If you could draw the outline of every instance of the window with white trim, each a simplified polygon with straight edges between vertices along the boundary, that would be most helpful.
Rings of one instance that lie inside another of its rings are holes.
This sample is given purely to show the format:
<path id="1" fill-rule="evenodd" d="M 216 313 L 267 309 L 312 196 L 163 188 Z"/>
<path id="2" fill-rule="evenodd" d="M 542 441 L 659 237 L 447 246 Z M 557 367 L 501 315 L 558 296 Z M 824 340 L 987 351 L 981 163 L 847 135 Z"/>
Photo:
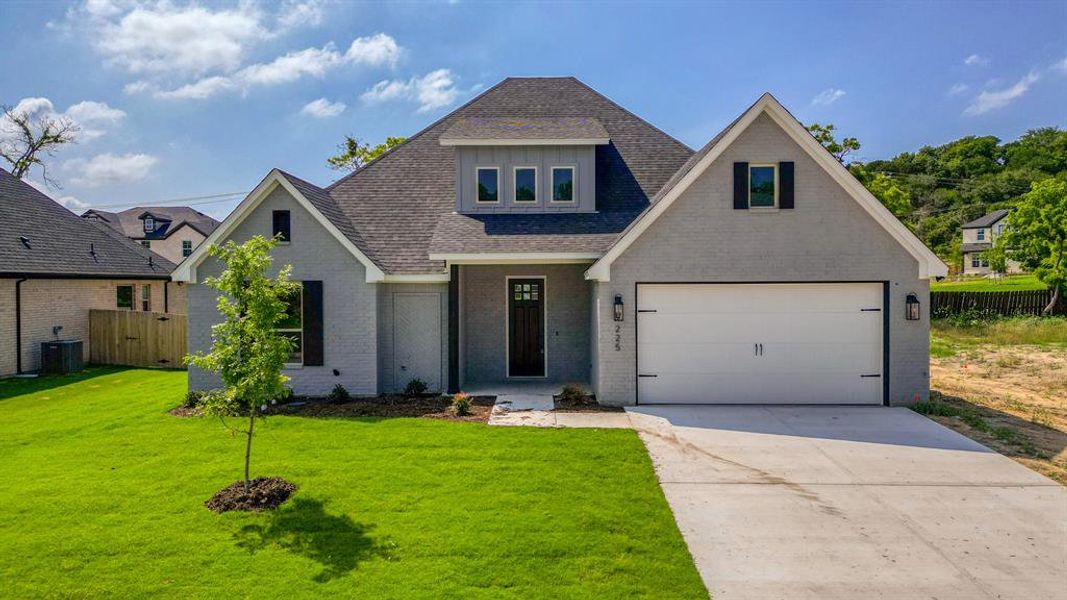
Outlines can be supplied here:
<path id="1" fill-rule="evenodd" d="M 285 315 L 275 326 L 274 330 L 282 336 L 291 340 L 292 344 L 289 357 L 286 364 L 291 366 L 303 364 L 303 287 L 298 285 L 290 296 L 284 299 L 287 305 Z"/>
<path id="2" fill-rule="evenodd" d="M 749 164 L 749 207 L 760 208 L 772 208 L 777 206 L 778 195 L 777 164 Z"/>
<path id="3" fill-rule="evenodd" d="M 151 232 L 155 231 L 155 223 L 153 217 L 147 217 L 143 219 L 143 230 L 146 232 Z"/>
<path id="4" fill-rule="evenodd" d="M 476 179 L 477 191 L 476 200 L 480 203 L 495 203 L 499 202 L 499 169 L 495 167 L 478 167 L 476 170 Z"/>
<path id="5" fill-rule="evenodd" d="M 517 203 L 532 203 L 537 201 L 537 171 L 536 167 L 516 167 L 514 170 L 514 201 Z"/>
<path id="6" fill-rule="evenodd" d="M 151 312 L 151 286 L 147 284 L 141 286 L 141 310 L 147 312 Z"/>
<path id="7" fill-rule="evenodd" d="M 182 240 L 181 244 L 182 250 L 182 256 L 187 257 L 191 255 L 193 248 L 191 240 Z"/>
<path id="8" fill-rule="evenodd" d="M 976 239 L 979 241 L 984 241 L 985 239 L 985 228 L 981 228 L 977 230 Z"/>
<path id="9" fill-rule="evenodd" d="M 573 167 L 552 167 L 552 202 L 574 202 L 574 186 L 575 180 Z"/>

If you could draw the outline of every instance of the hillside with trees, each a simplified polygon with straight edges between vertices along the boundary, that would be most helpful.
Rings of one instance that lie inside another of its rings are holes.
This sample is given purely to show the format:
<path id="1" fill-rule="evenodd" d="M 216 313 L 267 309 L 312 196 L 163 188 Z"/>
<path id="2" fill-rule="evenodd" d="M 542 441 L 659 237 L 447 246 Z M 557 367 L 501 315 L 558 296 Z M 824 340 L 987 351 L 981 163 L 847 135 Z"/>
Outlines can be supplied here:
<path id="1" fill-rule="evenodd" d="M 961 225 L 996 209 L 1014 207 L 1031 189 L 1032 183 L 1050 178 L 1067 181 L 1067 131 L 1054 127 L 1029 130 L 1017 140 L 1005 143 L 995 136 L 967 136 L 940 146 L 925 146 L 914 152 L 904 152 L 890 159 L 848 163 L 849 170 L 950 266 L 960 267 Z M 859 142 L 852 137 L 836 142 L 832 126 L 813 124 L 809 128 L 818 140 L 845 163 L 848 153 L 859 149 Z"/>

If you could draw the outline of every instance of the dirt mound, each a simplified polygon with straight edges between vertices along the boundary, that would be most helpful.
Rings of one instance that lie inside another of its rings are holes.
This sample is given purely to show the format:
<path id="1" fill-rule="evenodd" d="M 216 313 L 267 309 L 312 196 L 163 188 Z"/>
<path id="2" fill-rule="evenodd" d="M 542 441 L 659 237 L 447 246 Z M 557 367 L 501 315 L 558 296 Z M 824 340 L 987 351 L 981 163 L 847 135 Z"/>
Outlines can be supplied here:
<path id="1" fill-rule="evenodd" d="M 285 502 L 297 488 L 294 484 L 278 477 L 252 479 L 250 482 L 249 489 L 245 490 L 244 482 L 240 480 L 221 490 L 204 503 L 208 509 L 218 513 L 235 510 L 252 511 L 269 510 L 275 508 Z"/>

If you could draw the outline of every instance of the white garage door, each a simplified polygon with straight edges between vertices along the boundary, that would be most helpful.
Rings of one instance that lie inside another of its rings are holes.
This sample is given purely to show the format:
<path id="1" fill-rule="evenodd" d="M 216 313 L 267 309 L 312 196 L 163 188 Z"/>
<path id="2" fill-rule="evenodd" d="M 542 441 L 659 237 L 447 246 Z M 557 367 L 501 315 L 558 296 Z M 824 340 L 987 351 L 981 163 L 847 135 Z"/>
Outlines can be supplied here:
<path id="1" fill-rule="evenodd" d="M 883 288 L 881 283 L 836 283 L 832 284 L 639 284 L 638 289 L 638 404 L 882 404 L 883 351 Z"/>

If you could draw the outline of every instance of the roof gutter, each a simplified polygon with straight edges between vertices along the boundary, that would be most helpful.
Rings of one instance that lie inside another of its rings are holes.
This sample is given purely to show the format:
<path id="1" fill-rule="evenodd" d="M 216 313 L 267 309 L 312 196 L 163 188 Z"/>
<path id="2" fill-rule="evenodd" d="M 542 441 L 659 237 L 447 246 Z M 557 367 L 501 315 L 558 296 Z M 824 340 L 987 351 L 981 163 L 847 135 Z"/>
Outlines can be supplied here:
<path id="1" fill-rule="evenodd" d="M 156 275 L 132 274 L 92 274 L 68 273 L 25 272 L 0 272 L 0 279 L 22 278 L 45 279 L 62 279 L 123 280 L 171 280 L 170 273 L 163 273 Z"/>

